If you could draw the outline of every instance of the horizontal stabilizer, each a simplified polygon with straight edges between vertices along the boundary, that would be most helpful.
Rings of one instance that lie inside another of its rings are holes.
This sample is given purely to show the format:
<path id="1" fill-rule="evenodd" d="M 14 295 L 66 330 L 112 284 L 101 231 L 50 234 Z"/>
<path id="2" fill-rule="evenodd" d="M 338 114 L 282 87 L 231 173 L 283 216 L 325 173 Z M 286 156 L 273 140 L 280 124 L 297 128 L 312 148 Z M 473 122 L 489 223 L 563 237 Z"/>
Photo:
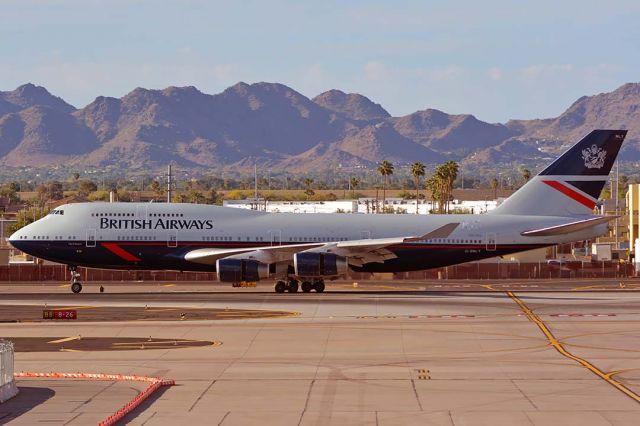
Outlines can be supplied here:
<path id="1" fill-rule="evenodd" d="M 521 235 L 534 237 L 562 235 L 580 231 L 610 221 L 620 216 L 599 216 L 593 218 L 550 227 L 543 228 L 521 232 Z"/>

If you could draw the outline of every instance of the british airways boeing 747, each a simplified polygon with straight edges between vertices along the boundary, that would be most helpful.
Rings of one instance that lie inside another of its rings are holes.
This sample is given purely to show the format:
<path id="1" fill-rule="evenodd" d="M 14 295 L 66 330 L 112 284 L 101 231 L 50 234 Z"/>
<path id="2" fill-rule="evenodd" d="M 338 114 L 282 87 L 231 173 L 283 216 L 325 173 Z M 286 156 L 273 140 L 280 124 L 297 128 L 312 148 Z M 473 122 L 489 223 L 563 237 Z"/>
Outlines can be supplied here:
<path id="1" fill-rule="evenodd" d="M 594 130 L 490 213 L 481 215 L 374 215 L 269 213 L 216 206 L 172 203 L 81 203 L 64 205 L 51 211 L 47 216 L 15 232 L 9 239 L 13 246 L 33 256 L 68 265 L 72 273 L 72 291 L 78 294 L 82 289 L 76 267 L 140 270 L 217 271 L 219 281 L 235 283 L 276 277 L 275 292 L 324 291 L 324 279 L 345 275 L 347 271 L 392 272 L 419 270 L 450 265 L 575 241 L 591 239 L 606 232 L 610 218 L 592 214 L 626 134 L 626 130 Z"/>

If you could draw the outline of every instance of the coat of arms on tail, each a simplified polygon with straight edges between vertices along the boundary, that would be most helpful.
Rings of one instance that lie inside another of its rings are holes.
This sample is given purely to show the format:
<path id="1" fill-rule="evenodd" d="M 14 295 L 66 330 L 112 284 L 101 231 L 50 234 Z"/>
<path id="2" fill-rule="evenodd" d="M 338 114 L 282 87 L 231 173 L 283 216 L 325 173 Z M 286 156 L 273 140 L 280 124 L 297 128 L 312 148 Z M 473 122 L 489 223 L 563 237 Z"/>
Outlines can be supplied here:
<path id="1" fill-rule="evenodd" d="M 606 155 L 606 151 L 595 144 L 583 150 L 582 151 L 582 159 L 583 157 L 585 167 L 592 169 L 594 168 L 599 169 L 603 167 L 605 162 Z"/>

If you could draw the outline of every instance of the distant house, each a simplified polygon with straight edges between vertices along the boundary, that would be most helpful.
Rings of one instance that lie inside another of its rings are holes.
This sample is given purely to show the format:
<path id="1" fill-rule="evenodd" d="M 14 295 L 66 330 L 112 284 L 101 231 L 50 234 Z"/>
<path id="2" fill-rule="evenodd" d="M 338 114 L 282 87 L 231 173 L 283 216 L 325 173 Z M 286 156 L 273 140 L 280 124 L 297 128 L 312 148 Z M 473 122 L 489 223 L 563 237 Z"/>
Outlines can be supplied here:
<path id="1" fill-rule="evenodd" d="M 51 210 L 56 208 L 62 205 L 72 203 L 83 202 L 87 200 L 85 198 L 77 195 L 71 195 L 58 200 L 50 200 L 46 202 L 44 206 L 47 210 Z"/>

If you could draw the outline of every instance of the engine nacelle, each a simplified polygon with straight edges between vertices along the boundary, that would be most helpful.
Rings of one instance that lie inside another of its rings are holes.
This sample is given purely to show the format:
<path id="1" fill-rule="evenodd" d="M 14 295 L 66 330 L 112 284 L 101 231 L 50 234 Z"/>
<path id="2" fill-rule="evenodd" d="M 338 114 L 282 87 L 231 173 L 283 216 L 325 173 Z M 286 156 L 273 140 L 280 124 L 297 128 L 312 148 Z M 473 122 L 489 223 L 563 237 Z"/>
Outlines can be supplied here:
<path id="1" fill-rule="evenodd" d="M 348 272 L 348 265 L 346 258 L 332 253 L 310 252 L 302 252 L 294 254 L 294 266 L 296 275 L 302 277 L 311 277 L 334 276 L 343 275 Z"/>
<path id="2" fill-rule="evenodd" d="M 269 276 L 269 265 L 256 260 L 232 258 L 224 258 L 217 260 L 216 265 L 218 280 L 222 282 L 230 282 L 237 283 L 246 281 L 255 282 L 260 280 Z"/>

